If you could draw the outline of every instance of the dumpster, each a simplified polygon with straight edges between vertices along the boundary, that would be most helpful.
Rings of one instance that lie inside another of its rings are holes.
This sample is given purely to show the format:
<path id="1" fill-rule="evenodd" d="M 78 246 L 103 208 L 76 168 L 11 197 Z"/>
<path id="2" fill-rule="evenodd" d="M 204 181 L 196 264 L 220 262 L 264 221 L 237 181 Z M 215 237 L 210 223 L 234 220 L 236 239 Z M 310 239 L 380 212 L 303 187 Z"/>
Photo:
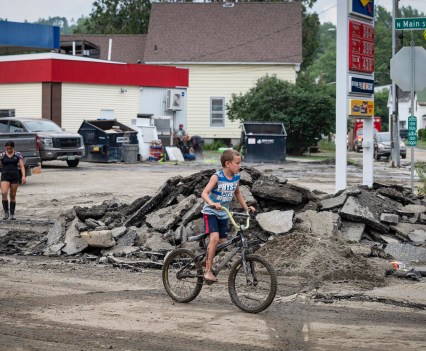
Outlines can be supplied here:
<path id="1" fill-rule="evenodd" d="M 138 146 L 137 131 L 115 120 L 84 120 L 78 131 L 79 134 L 82 135 L 85 146 L 85 155 L 82 161 L 95 162 L 119 162 L 124 161 L 132 164 L 136 156 L 137 160 Z M 134 147 L 130 146 L 123 147 L 126 145 L 135 145 Z M 124 158 L 126 155 L 126 161 Z"/>
<path id="2" fill-rule="evenodd" d="M 123 159 L 125 163 L 130 163 L 132 164 L 137 163 L 139 149 L 139 145 L 137 144 L 123 144 Z"/>
<path id="3" fill-rule="evenodd" d="M 286 158 L 286 141 L 287 135 L 283 123 L 275 122 L 243 122 L 241 139 L 242 155 L 245 162 L 283 162 Z"/>

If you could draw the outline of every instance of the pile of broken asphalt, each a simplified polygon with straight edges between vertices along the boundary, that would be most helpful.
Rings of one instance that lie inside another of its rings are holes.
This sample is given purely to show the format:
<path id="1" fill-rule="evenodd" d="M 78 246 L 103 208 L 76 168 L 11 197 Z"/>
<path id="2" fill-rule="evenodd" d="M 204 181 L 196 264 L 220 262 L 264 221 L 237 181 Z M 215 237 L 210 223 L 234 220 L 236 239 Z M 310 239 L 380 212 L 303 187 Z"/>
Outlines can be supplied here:
<path id="1" fill-rule="evenodd" d="M 248 204 L 255 206 L 257 210 L 248 234 L 262 238 L 264 242 L 258 252 L 271 262 L 279 275 L 302 278 L 316 288 L 338 282 L 350 283 L 361 288 L 385 288 L 399 276 L 400 282 L 414 288 L 415 284 L 424 284 L 426 257 L 426 201 L 402 186 L 375 183 L 372 188 L 360 186 L 348 188 L 333 195 L 313 192 L 305 188 L 293 185 L 282 179 L 262 173 L 250 167 L 243 167 L 240 188 Z M 0 232 L 0 254 L 59 256 L 76 258 L 81 262 L 92 262 L 137 270 L 143 268 L 161 268 L 165 255 L 174 248 L 182 246 L 195 250 L 199 249 L 197 243 L 188 243 L 188 237 L 203 232 L 203 223 L 200 212 L 203 205 L 200 195 L 215 169 L 210 169 L 196 173 L 188 177 L 179 176 L 171 178 L 163 184 L 154 196 L 144 196 L 129 204 L 124 204 L 117 198 L 92 207 L 77 207 L 62 214 L 45 232 L 23 233 L 14 228 Z M 393 261 L 402 261 L 407 269 L 396 270 L 389 264 Z M 231 206 L 231 210 L 239 210 L 236 203 Z"/>

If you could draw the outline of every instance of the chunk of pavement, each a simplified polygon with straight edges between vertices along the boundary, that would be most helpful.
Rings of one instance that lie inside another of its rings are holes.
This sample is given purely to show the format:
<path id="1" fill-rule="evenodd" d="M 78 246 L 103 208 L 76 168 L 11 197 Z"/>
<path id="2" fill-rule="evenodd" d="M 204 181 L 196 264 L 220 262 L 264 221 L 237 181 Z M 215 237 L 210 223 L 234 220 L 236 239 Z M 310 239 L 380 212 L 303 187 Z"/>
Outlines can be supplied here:
<path id="1" fill-rule="evenodd" d="M 201 211 L 204 205 L 204 201 L 200 198 L 197 198 L 197 199 L 191 208 L 183 215 L 181 221 L 180 219 L 180 224 L 183 225 L 185 225 L 191 221 L 200 214 Z"/>
<path id="2" fill-rule="evenodd" d="M 356 196 L 361 194 L 361 188 L 360 190 L 359 186 L 352 186 L 350 187 L 349 187 L 344 190 L 343 189 L 342 195 L 351 196 Z"/>
<path id="3" fill-rule="evenodd" d="M 404 205 L 409 204 L 413 204 L 414 202 L 410 199 L 406 197 L 403 193 L 394 188 L 381 188 L 377 190 L 378 193 L 389 198 L 398 202 Z"/>
<path id="4" fill-rule="evenodd" d="M 240 180 L 241 184 L 253 185 L 252 184 L 253 180 L 250 174 L 244 170 L 240 172 Z"/>
<path id="5" fill-rule="evenodd" d="M 426 225 L 420 224 L 403 223 L 399 223 L 396 225 L 391 225 L 391 228 L 397 233 L 409 239 L 414 242 L 425 242 L 426 238 Z"/>
<path id="6" fill-rule="evenodd" d="M 87 242 L 88 246 L 92 247 L 103 248 L 109 248 L 115 245 L 116 243 L 114 239 L 110 230 L 106 230 L 104 231 L 92 231 L 84 232 L 80 233 L 81 238 L 82 238 Z"/>
<path id="7" fill-rule="evenodd" d="M 65 234 L 65 239 L 64 241 L 66 245 L 62 248 L 63 252 L 69 255 L 77 254 L 81 252 L 88 247 L 87 242 L 81 238 L 80 233 L 76 226 L 79 221 L 78 217 L 75 217 L 68 228 Z"/>
<path id="8" fill-rule="evenodd" d="M 322 200 L 321 201 L 321 211 L 328 211 L 333 209 L 342 207 L 344 204 L 346 200 L 347 196 L 347 194 L 342 194 L 338 196 Z"/>
<path id="9" fill-rule="evenodd" d="M 381 235 L 381 241 L 382 239 L 385 243 L 389 244 L 390 243 L 400 243 L 398 242 L 400 241 L 395 238 L 388 235 Z"/>
<path id="10" fill-rule="evenodd" d="M 88 229 L 94 229 L 99 226 L 99 222 L 93 219 L 89 218 L 84 221 L 84 224 L 90 228 Z"/>
<path id="11" fill-rule="evenodd" d="M 256 216 L 256 220 L 260 226 L 263 230 L 273 234 L 279 235 L 284 234 L 288 232 L 292 229 L 293 225 L 293 218 L 294 212 L 293 210 L 285 211 L 274 210 L 266 213 L 261 213 Z"/>
<path id="12" fill-rule="evenodd" d="M 152 235 L 151 237 L 146 240 L 144 247 L 149 250 L 159 252 L 169 251 L 173 249 L 174 247 L 167 241 L 163 239 L 162 235 Z"/>
<path id="13" fill-rule="evenodd" d="M 180 220 L 184 213 L 186 213 L 194 204 L 197 200 L 197 198 L 193 193 L 183 201 L 176 205 L 169 206 L 158 210 L 146 216 L 146 223 L 156 230 L 163 233 L 167 232 L 170 228 Z"/>
<path id="14" fill-rule="evenodd" d="M 138 236 L 138 232 L 136 230 L 129 228 L 125 234 L 118 238 L 116 245 L 119 246 L 133 246 L 135 243 L 136 237 Z M 112 236 L 113 234 L 111 230 Z"/>
<path id="15" fill-rule="evenodd" d="M 191 236 L 187 233 L 189 233 L 188 229 L 184 226 L 179 226 L 174 233 L 174 240 L 178 242 L 182 243 L 186 242 L 188 237 Z"/>
<path id="16" fill-rule="evenodd" d="M 344 238 L 345 238 L 349 241 L 354 242 L 360 242 L 362 237 L 363 236 L 366 224 L 365 223 L 357 222 L 346 221 L 342 221 L 342 225 L 340 229 L 341 232 Z"/>
<path id="17" fill-rule="evenodd" d="M 371 250 L 372 252 L 371 246 L 362 244 L 357 244 L 359 245 L 352 245 L 350 248 L 351 252 L 357 256 L 370 257 L 371 255 Z"/>
<path id="18" fill-rule="evenodd" d="M 123 226 L 119 227 L 117 227 L 112 229 L 111 232 L 115 240 L 116 239 L 117 239 L 124 235 L 126 233 L 127 227 Z"/>
<path id="19" fill-rule="evenodd" d="M 150 228 L 146 225 L 144 225 L 140 228 L 134 226 L 128 227 L 137 231 L 137 237 L 135 241 L 135 245 L 140 246 L 144 246 L 148 238 L 152 236 L 155 231 L 151 228 Z"/>
<path id="20" fill-rule="evenodd" d="M 412 262 L 426 262 L 426 248 L 421 246 L 415 246 L 411 244 L 405 243 L 389 243 L 385 249 L 385 253 L 391 255 L 397 260 L 402 261 L 407 264 L 409 264 Z"/>
<path id="21" fill-rule="evenodd" d="M 253 195 L 249 187 L 244 185 L 241 185 L 239 188 L 241 193 L 243 196 L 248 206 L 253 206 L 257 204 L 257 201 Z"/>
<path id="22" fill-rule="evenodd" d="M 108 206 L 104 204 L 100 204 L 102 205 L 97 205 L 90 207 L 83 207 L 75 206 L 74 209 L 77 217 L 83 222 L 87 219 L 91 218 L 92 219 L 98 219 L 102 218 L 105 214 L 108 208 Z"/>
<path id="23" fill-rule="evenodd" d="M 293 189 L 287 184 L 280 184 L 277 178 L 272 176 L 268 177 L 262 176 L 253 184 L 252 189 L 252 194 L 263 199 L 272 200 L 277 202 L 297 205 L 303 203 L 303 197 L 302 193 L 298 191 Z"/>
<path id="24" fill-rule="evenodd" d="M 389 227 L 383 224 L 377 220 L 371 210 L 367 207 L 362 205 L 357 197 L 349 196 L 340 212 L 339 212 L 342 218 L 355 222 L 361 222 L 366 224 L 376 229 L 382 233 L 388 233 Z"/>
<path id="25" fill-rule="evenodd" d="M 426 212 L 426 206 L 422 205 L 417 205 L 409 204 L 396 211 L 401 215 L 412 216 L 413 216 L 424 213 Z"/>
<path id="26" fill-rule="evenodd" d="M 66 229 L 66 220 L 64 215 L 60 215 L 58 219 L 56 220 L 54 224 L 50 229 L 47 235 L 47 246 L 55 245 L 56 244 L 62 241 L 63 241 Z"/>
<path id="27" fill-rule="evenodd" d="M 294 228 L 298 230 L 303 232 L 312 233 L 316 236 L 322 238 L 330 238 L 336 236 L 341 223 L 339 215 L 337 213 L 327 212 L 318 212 L 309 210 L 304 212 L 300 213 L 295 216 L 295 223 Z"/>
<path id="28" fill-rule="evenodd" d="M 133 246 L 114 246 L 113 248 L 101 250 L 102 257 L 103 256 L 105 256 L 112 255 L 116 257 L 126 257 L 131 254 L 140 250 L 139 247 Z"/>
<path id="29" fill-rule="evenodd" d="M 391 213 L 382 213 L 380 217 L 380 221 L 383 222 L 391 224 L 397 224 L 399 221 L 399 216 L 395 214 Z"/>
<path id="30" fill-rule="evenodd" d="M 60 256 L 61 254 L 61 250 L 65 245 L 65 243 L 61 242 L 58 243 L 50 246 L 49 246 L 43 251 L 43 255 L 46 256 Z"/>

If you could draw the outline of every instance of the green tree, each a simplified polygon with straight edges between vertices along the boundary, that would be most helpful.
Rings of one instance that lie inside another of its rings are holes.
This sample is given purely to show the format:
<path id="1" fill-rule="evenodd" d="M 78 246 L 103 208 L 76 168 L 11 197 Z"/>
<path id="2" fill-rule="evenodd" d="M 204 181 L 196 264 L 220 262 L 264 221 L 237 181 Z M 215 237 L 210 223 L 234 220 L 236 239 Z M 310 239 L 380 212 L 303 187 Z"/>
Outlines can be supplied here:
<path id="1" fill-rule="evenodd" d="M 33 23 L 47 25 L 56 26 L 60 27 L 61 34 L 72 34 L 73 30 L 73 26 L 70 26 L 70 25 L 66 17 L 54 16 L 56 17 L 50 17 L 47 19 L 39 18 L 38 21 L 37 21 Z"/>
<path id="2" fill-rule="evenodd" d="M 231 120 L 250 121 L 278 121 L 284 124 L 287 134 L 287 152 L 295 154 L 302 154 L 324 134 L 328 134 L 334 130 L 335 116 L 335 106 L 333 97 L 327 89 L 320 89 L 316 86 L 308 83 L 296 85 L 279 79 L 275 76 L 266 76 L 259 79 L 254 87 L 249 90 L 245 95 L 240 95 L 233 94 L 231 99 L 227 106 L 227 115 Z"/>
<path id="3" fill-rule="evenodd" d="M 387 106 L 388 100 L 389 92 L 386 88 L 384 91 L 378 92 L 374 94 L 374 105 L 375 113 L 374 111 L 375 116 L 378 116 L 382 118 L 382 131 L 388 131 L 389 129 L 389 110 Z"/>
<path id="4" fill-rule="evenodd" d="M 93 2 L 92 11 L 88 19 L 84 19 L 79 23 L 74 33 L 110 34 L 147 34 L 151 5 L 150 0 L 97 0 Z"/>

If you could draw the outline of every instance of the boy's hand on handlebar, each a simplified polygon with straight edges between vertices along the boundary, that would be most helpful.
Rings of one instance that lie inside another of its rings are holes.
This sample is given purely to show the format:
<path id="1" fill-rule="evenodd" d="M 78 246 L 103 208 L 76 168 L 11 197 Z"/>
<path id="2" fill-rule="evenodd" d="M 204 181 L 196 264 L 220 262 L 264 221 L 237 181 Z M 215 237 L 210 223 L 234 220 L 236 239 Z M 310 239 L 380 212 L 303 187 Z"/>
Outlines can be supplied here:
<path id="1" fill-rule="evenodd" d="M 247 212 L 252 212 L 252 213 L 256 212 L 256 210 L 253 206 L 249 206 L 247 209 Z"/>
<path id="2" fill-rule="evenodd" d="M 215 208 L 217 210 L 221 210 L 222 208 L 221 204 L 219 203 L 212 203 L 214 204 L 210 205 L 210 207 Z"/>

